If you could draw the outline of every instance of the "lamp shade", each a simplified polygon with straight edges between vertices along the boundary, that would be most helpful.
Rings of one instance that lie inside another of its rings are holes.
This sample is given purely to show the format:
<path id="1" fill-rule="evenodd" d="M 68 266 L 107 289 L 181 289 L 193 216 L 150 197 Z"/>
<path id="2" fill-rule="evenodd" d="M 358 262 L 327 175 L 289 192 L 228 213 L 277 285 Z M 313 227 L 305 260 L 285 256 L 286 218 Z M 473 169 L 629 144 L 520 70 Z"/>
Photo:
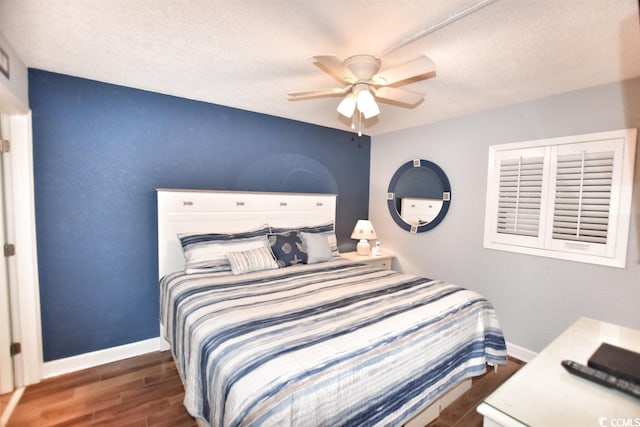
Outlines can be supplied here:
<path id="1" fill-rule="evenodd" d="M 368 220 L 358 220 L 353 230 L 351 237 L 353 239 L 367 240 L 372 239 L 377 239 L 377 236 L 373 227 L 372 223 Z"/>

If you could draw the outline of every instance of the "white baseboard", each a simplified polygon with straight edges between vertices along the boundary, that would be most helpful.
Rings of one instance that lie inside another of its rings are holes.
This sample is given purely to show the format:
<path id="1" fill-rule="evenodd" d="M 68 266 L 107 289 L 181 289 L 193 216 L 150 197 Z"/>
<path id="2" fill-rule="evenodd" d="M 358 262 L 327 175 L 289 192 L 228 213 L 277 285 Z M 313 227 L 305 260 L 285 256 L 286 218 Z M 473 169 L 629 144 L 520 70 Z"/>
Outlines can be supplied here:
<path id="1" fill-rule="evenodd" d="M 43 379 L 49 378 L 60 375 L 128 358 L 156 351 L 160 351 L 160 338 L 159 337 L 133 343 L 92 352 L 57 360 L 46 362 L 43 365 Z"/>
<path id="2" fill-rule="evenodd" d="M 537 353 L 522 347 L 516 345 L 509 342 L 507 342 L 507 349 L 509 356 L 514 358 L 529 363 L 537 354 Z"/>

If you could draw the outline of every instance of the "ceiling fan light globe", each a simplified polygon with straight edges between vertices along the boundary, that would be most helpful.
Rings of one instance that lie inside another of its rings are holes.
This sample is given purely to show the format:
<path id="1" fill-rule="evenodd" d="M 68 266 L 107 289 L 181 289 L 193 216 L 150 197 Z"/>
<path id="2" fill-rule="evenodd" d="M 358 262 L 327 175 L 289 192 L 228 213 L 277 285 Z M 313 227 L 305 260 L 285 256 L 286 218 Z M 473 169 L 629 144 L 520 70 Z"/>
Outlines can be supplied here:
<path id="1" fill-rule="evenodd" d="M 354 95 L 351 93 L 345 97 L 338 106 L 337 111 L 342 115 L 350 119 L 353 115 L 356 107 L 356 100 Z"/>
<path id="2" fill-rule="evenodd" d="M 357 100 L 357 106 L 358 110 L 362 112 L 365 118 L 368 119 L 377 115 L 380 114 L 379 108 L 372 94 L 367 90 L 363 90 L 358 93 Z"/>

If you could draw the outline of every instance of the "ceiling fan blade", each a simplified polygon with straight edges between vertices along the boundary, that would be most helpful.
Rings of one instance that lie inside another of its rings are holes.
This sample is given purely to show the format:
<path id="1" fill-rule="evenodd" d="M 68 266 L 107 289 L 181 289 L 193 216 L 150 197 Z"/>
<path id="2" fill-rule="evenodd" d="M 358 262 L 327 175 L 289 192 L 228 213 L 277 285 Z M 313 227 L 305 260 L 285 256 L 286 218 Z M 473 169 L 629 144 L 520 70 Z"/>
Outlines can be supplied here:
<path id="1" fill-rule="evenodd" d="M 329 74 L 341 81 L 349 83 L 354 83 L 358 81 L 358 79 L 349 68 L 345 66 L 341 60 L 335 56 L 329 55 L 321 55 L 319 56 L 314 56 L 313 59 L 315 64 Z"/>
<path id="2" fill-rule="evenodd" d="M 373 76 L 372 79 L 373 83 L 377 85 L 388 85 L 417 76 L 426 74 L 435 71 L 435 64 L 426 56 L 423 55 L 406 63 L 384 71 Z"/>
<path id="3" fill-rule="evenodd" d="M 326 96 L 339 95 L 343 95 L 351 89 L 351 85 L 349 85 L 344 88 L 336 88 L 322 89 L 312 90 L 297 92 L 289 92 L 288 95 L 291 98 L 298 99 L 318 97 Z"/>
<path id="4" fill-rule="evenodd" d="M 388 87 L 382 87 L 378 88 L 372 87 L 371 88 L 376 97 L 382 99 L 412 106 L 418 103 L 424 98 L 424 94 L 419 93 L 403 89 Z"/>

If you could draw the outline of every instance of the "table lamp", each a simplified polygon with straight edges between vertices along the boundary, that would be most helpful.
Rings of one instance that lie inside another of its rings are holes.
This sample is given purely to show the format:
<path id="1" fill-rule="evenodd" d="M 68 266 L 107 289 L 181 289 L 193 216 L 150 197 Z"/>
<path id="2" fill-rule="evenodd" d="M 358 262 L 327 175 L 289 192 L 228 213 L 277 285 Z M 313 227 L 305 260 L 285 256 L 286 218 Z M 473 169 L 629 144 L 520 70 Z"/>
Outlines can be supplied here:
<path id="1" fill-rule="evenodd" d="M 373 227 L 372 223 L 368 220 L 358 220 L 355 226 L 351 236 L 352 239 L 359 239 L 357 246 L 357 255 L 366 256 L 371 255 L 371 247 L 368 241 L 370 239 L 377 239 L 377 236 Z"/>

